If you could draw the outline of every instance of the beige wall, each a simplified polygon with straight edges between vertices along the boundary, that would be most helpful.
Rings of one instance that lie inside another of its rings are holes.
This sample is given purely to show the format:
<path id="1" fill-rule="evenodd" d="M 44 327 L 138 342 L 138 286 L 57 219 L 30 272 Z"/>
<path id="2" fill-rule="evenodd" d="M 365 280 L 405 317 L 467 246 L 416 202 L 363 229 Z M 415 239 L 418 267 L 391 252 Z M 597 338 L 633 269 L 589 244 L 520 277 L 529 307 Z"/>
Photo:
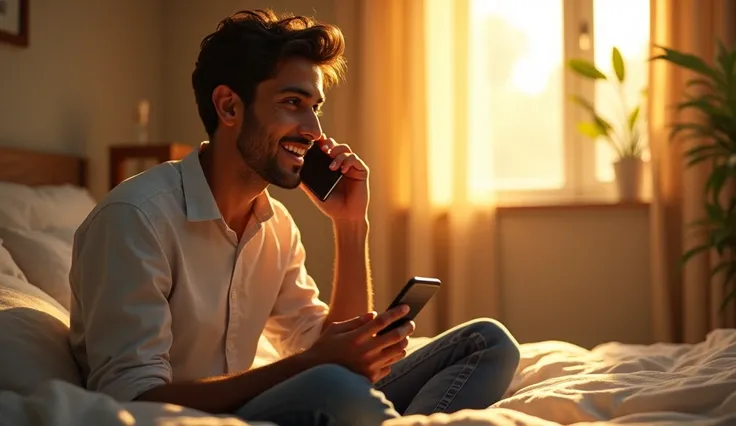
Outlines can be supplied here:
<path id="1" fill-rule="evenodd" d="M 499 214 L 499 247 L 504 321 L 521 342 L 551 339 L 571 341 L 587 347 L 606 341 L 616 340 L 635 343 L 647 343 L 651 340 L 650 315 L 648 210 L 644 205 L 630 208 L 590 207 L 578 209 L 565 208 L 557 209 L 501 210 Z"/>
<path id="2" fill-rule="evenodd" d="M 126 142 L 133 138 L 133 115 L 139 98 L 149 98 L 153 104 L 151 134 L 153 138 L 161 137 L 162 73 L 162 40 L 159 28 L 163 19 L 161 2 L 157 0 L 131 0 L 123 2 L 88 0 L 70 0 L 66 1 L 39 0 L 30 2 L 30 46 L 24 49 L 0 42 L 0 144 L 74 154 L 85 154 L 90 160 L 90 186 L 95 196 L 101 196 L 107 189 L 107 145 Z M 74 126 L 73 121 L 80 121 L 80 126 Z"/>
<path id="3" fill-rule="evenodd" d="M 219 19 L 238 8 L 270 6 L 277 10 L 309 14 L 328 21 L 334 20 L 334 0 L 224 1 L 133 0 L 124 2 L 32 0 L 31 48 L 20 49 L 0 44 L 0 144 L 88 155 L 91 165 L 92 189 L 97 197 L 105 193 L 107 181 L 107 145 L 132 139 L 132 116 L 137 100 L 144 97 L 152 100 L 152 139 L 196 143 L 206 138 L 197 114 L 189 80 L 202 36 L 213 30 Z M 650 339 L 649 324 L 648 214 L 643 210 L 550 210 L 506 211 L 499 214 L 499 248 L 505 322 L 522 342 L 549 339 L 569 340 L 587 346 L 610 340 L 646 343 Z M 272 191 L 289 207 L 301 229 L 308 253 L 307 266 L 328 295 L 332 272 L 333 251 L 330 224 L 299 191 Z M 86 136 L 68 137 L 60 114 L 75 104 L 81 105 Z M 327 105 L 323 125 L 327 134 L 334 126 L 334 106 Z"/>

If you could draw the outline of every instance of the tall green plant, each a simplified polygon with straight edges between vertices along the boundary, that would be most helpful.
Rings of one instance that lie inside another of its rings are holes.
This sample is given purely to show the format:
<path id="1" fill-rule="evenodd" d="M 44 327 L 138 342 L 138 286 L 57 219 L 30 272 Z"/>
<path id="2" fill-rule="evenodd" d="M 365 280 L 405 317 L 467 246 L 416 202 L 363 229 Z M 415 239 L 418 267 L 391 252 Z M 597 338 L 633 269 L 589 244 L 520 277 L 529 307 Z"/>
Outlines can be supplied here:
<path id="1" fill-rule="evenodd" d="M 612 66 L 615 75 L 615 79 L 603 73 L 591 62 L 583 59 L 572 59 L 567 62 L 568 68 L 579 76 L 593 81 L 602 80 L 610 82 L 618 94 L 621 114 L 616 120 L 611 117 L 604 118 L 595 108 L 592 102 L 578 95 L 572 95 L 570 99 L 590 114 L 590 120 L 577 123 L 577 128 L 579 132 L 595 141 L 602 137 L 614 151 L 618 159 L 631 158 L 640 158 L 645 147 L 645 141 L 642 135 L 647 133 L 641 130 L 641 102 L 637 102 L 633 107 L 629 107 L 624 92 L 626 80 L 626 69 L 625 62 L 618 48 L 613 47 L 611 55 Z M 642 100 L 645 92 L 641 90 Z"/>
<path id="2" fill-rule="evenodd" d="M 661 46 L 655 46 L 664 52 L 652 59 L 665 61 L 696 73 L 686 83 L 684 100 L 676 105 L 678 111 L 689 109 L 699 112 L 699 119 L 672 123 L 670 140 L 695 141 L 685 153 L 688 168 L 707 160 L 712 165 L 705 188 L 704 218 L 691 225 L 707 234 L 707 241 L 703 244 L 689 249 L 681 259 L 685 263 L 701 252 L 716 250 L 721 261 L 711 269 L 711 281 L 722 275 L 725 296 L 720 307 L 725 308 L 736 296 L 736 213 L 736 194 L 724 192 L 724 188 L 736 182 L 736 50 L 727 48 L 719 41 L 715 60 L 712 65 L 697 56 Z"/>

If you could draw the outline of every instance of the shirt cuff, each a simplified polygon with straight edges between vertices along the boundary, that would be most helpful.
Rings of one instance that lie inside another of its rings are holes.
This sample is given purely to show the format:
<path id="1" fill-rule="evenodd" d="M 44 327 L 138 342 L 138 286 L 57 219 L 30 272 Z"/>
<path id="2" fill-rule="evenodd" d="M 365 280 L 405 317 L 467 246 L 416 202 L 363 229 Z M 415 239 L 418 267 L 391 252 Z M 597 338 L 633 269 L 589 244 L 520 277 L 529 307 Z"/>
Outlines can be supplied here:
<path id="1" fill-rule="evenodd" d="M 117 376 L 113 380 L 98 387 L 98 389 L 91 389 L 108 395 L 121 402 L 130 402 L 135 400 L 138 396 L 147 391 L 156 387 L 167 384 L 171 382 L 171 374 L 165 367 L 161 366 L 150 365 L 133 369 Z"/>

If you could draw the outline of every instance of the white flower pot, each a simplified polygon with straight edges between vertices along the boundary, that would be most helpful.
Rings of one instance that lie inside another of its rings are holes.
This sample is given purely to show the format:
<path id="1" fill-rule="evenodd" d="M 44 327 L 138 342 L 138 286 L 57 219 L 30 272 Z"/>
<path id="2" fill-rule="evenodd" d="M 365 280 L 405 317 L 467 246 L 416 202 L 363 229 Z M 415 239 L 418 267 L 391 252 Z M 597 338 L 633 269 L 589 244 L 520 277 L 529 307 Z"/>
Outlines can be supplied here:
<path id="1" fill-rule="evenodd" d="M 643 181 L 643 174 L 644 162 L 639 158 L 624 158 L 613 163 L 619 200 L 624 202 L 637 201 L 641 200 Z"/>

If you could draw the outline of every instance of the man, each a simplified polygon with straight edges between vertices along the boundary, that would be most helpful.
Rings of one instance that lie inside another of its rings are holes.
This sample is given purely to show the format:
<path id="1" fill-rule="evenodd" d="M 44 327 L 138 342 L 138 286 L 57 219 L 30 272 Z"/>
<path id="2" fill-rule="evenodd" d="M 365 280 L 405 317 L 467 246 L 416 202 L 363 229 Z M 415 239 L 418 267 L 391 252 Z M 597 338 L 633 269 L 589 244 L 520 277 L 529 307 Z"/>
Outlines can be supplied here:
<path id="1" fill-rule="evenodd" d="M 215 413 L 234 413 L 247 420 L 291 424 L 374 424 L 404 414 L 426 414 L 487 407 L 503 395 L 519 362 L 517 344 L 504 327 L 490 320 L 480 320 L 452 329 L 406 357 L 407 337 L 415 330 L 412 322 L 380 336 L 375 333 L 407 313 L 405 306 L 377 315 L 373 313 L 367 251 L 369 187 L 367 166 L 349 147 L 323 135 L 318 116 L 325 98 L 324 90 L 342 78 L 344 41 L 338 28 L 301 17 L 279 18 L 270 11 L 244 11 L 223 19 L 215 32 L 204 39 L 192 79 L 198 110 L 210 140 L 180 162 L 164 163 L 120 184 L 97 206 L 76 233 L 70 278 L 73 290 L 71 342 L 89 389 L 106 393 L 118 399 L 172 403 Z M 319 300 L 317 287 L 304 268 L 305 254 L 298 229 L 285 207 L 267 194 L 268 185 L 298 188 L 304 152 L 315 142 L 334 159 L 333 168 L 341 170 L 345 177 L 327 201 L 312 200 L 333 221 L 336 255 L 333 295 L 329 307 Z M 268 366 L 250 369 L 261 333 L 274 342 L 282 359 Z"/>

